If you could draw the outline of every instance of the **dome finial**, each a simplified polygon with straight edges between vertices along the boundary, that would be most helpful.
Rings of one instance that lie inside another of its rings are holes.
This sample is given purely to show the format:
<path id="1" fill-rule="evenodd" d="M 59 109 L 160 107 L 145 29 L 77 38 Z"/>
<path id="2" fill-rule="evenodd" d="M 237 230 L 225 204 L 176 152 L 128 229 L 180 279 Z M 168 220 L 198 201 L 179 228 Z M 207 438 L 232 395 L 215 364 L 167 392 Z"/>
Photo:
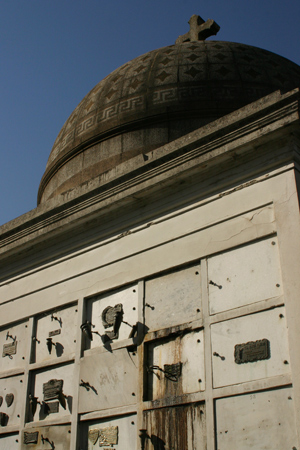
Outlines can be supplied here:
<path id="1" fill-rule="evenodd" d="M 202 41 L 213 35 L 216 35 L 220 29 L 220 27 L 213 19 L 209 19 L 205 22 L 201 17 L 197 15 L 193 15 L 190 19 L 188 23 L 190 24 L 190 31 L 185 34 L 178 37 L 175 44 L 180 44 L 184 42 L 191 41 Z"/>

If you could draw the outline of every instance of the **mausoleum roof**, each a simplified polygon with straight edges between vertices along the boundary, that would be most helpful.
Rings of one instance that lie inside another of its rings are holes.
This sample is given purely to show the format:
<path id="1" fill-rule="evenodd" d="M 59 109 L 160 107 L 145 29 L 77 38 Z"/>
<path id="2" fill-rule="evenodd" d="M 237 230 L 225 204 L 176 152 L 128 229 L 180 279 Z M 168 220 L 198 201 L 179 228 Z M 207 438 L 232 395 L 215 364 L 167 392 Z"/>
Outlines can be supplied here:
<path id="1" fill-rule="evenodd" d="M 40 186 L 38 198 L 39 203 L 80 185 L 95 177 L 99 176 L 120 164 L 138 155 L 145 158 L 147 153 L 156 148 L 256 100 L 276 90 L 287 91 L 300 86 L 300 66 L 278 55 L 262 49 L 243 44 L 219 41 L 188 41 L 155 50 L 138 57 L 117 69 L 96 85 L 85 97 L 73 112 L 62 128 L 53 146 Z"/>

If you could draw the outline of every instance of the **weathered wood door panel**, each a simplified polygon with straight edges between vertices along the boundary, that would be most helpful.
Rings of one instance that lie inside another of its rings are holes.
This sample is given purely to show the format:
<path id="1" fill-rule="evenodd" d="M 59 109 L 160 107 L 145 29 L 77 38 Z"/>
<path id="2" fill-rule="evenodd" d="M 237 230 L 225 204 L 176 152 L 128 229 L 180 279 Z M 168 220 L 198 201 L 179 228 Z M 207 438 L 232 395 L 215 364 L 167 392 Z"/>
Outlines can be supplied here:
<path id="1" fill-rule="evenodd" d="M 205 412 L 205 407 L 203 403 L 194 403 L 196 404 L 165 408 L 144 412 L 144 420 L 146 432 L 145 435 L 145 450 L 202 450 L 206 449 L 206 435 Z"/>

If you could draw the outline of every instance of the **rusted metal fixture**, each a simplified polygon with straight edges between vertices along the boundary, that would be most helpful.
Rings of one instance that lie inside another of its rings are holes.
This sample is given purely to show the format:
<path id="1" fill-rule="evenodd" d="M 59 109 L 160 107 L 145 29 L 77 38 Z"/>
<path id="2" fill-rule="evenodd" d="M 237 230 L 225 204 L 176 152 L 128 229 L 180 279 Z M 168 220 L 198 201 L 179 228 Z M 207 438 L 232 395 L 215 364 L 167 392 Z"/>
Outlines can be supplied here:
<path id="1" fill-rule="evenodd" d="M 141 450 L 144 450 L 145 446 L 146 439 L 149 438 L 149 437 L 147 433 L 147 429 L 141 429 L 139 430 L 140 434 L 139 435 L 141 443 Z"/>
<path id="2" fill-rule="evenodd" d="M 55 320 L 56 322 L 57 320 L 62 328 L 62 319 L 56 316 L 54 316 L 53 312 L 51 315 L 51 321 Z"/>
<path id="3" fill-rule="evenodd" d="M 56 344 L 53 342 L 51 337 L 50 337 L 46 339 L 46 343 L 49 354 L 51 354 L 52 350 L 53 345 L 54 346 L 56 347 Z"/>
<path id="4" fill-rule="evenodd" d="M 82 323 L 80 327 L 84 335 L 91 341 L 93 340 L 93 334 L 92 336 L 93 330 L 92 332 L 92 327 L 96 327 L 89 321 L 87 320 L 83 323 Z"/>

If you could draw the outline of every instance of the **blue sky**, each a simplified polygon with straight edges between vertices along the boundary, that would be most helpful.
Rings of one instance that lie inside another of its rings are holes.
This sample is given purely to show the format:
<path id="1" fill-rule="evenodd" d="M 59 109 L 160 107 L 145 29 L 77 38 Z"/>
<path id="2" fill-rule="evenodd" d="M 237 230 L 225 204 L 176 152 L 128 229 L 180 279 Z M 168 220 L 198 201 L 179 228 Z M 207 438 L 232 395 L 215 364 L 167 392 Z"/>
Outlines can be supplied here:
<path id="1" fill-rule="evenodd" d="M 1 131 L 0 152 L 0 225 L 36 207 L 36 199 L 39 183 L 54 141 L 65 121 L 84 96 L 105 76 L 124 63 L 148 51 L 174 43 L 178 36 L 188 31 L 187 22 L 192 14 L 198 14 L 205 19 L 212 18 L 222 27 L 216 39 L 243 43 L 264 48 L 286 57 L 300 65 L 300 26 L 300 0 L 212 0 L 204 2 L 191 0 L 109 0 L 0 0 L 0 99 L 1 103 L 0 114 Z"/>

